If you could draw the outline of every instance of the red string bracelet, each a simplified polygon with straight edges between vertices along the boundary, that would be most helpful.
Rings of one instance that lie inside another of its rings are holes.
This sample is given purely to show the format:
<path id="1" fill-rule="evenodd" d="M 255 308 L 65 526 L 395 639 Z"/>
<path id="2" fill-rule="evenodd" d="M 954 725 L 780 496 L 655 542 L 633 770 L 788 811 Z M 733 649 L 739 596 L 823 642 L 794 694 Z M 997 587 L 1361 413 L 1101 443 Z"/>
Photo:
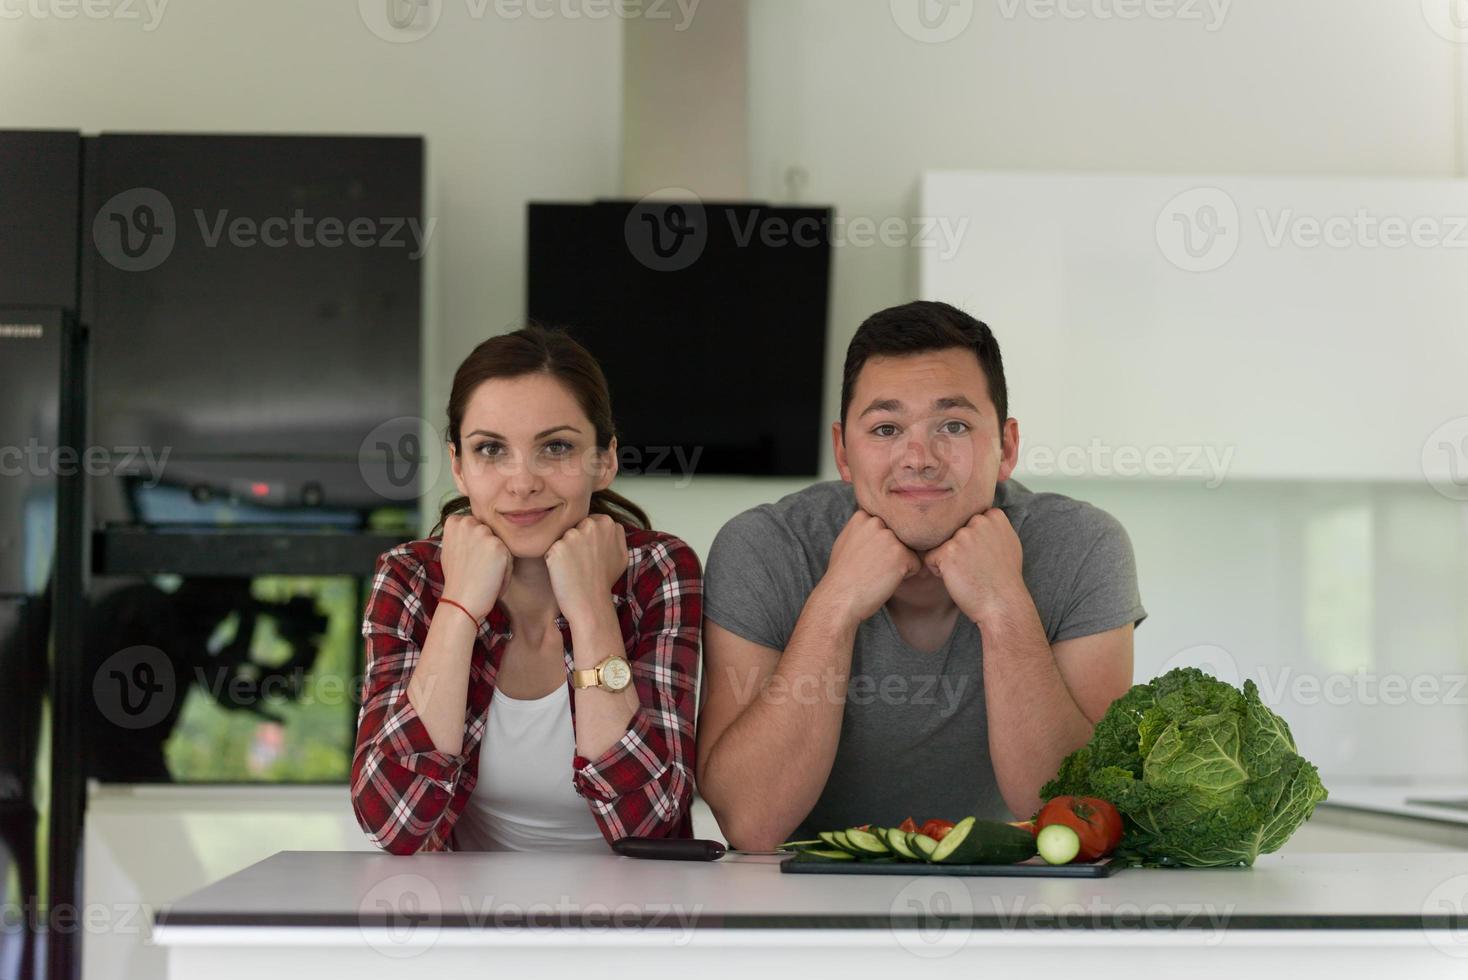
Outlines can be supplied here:
<path id="1" fill-rule="evenodd" d="M 469 617 L 474 624 L 477 632 L 480 625 L 479 620 L 464 606 L 455 600 L 447 598 L 440 598 L 440 604 L 448 604 L 457 608 L 464 612 L 465 615 Z"/>

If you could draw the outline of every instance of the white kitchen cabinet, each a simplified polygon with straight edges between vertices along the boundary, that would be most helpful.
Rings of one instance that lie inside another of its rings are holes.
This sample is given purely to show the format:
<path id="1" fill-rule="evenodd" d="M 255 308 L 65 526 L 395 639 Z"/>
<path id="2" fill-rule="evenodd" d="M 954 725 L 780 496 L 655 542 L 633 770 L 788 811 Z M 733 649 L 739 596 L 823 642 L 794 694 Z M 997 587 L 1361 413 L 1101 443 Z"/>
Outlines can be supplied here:
<path id="1" fill-rule="evenodd" d="M 919 296 L 952 302 L 990 324 L 1002 344 L 1012 415 L 1020 421 L 1025 451 L 1019 475 L 1176 477 L 1202 480 L 1210 451 L 1229 478 L 1434 480 L 1468 497 L 1468 181 L 1281 177 L 1133 176 L 937 172 L 921 178 L 918 213 L 936 232 L 914 250 Z"/>

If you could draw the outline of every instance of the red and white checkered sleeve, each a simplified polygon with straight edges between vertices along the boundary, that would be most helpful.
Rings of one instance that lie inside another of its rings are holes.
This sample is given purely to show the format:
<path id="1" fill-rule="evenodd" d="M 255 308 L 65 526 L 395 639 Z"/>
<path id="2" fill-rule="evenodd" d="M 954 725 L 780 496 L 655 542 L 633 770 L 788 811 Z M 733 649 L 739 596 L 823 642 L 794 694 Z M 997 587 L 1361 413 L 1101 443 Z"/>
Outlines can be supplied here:
<path id="1" fill-rule="evenodd" d="M 573 762 L 573 783 L 579 793 L 591 802 L 594 815 L 609 841 L 628 836 L 690 837 L 693 784 L 695 699 L 697 690 L 702 619 L 702 572 L 697 556 L 683 541 L 661 534 L 649 547 L 644 567 L 632 586 L 641 610 L 639 637 L 630 665 L 640 704 L 622 738 L 596 761 L 577 756 Z"/>
<path id="2" fill-rule="evenodd" d="M 361 630 L 366 642 L 365 670 L 351 775 L 352 804 L 359 824 L 374 844 L 397 855 L 418 852 L 446 812 L 464 768 L 465 758 L 436 750 L 433 740 L 408 698 L 408 684 L 428 632 L 429 620 L 421 600 L 429 588 L 420 564 L 394 551 L 379 558 Z"/>

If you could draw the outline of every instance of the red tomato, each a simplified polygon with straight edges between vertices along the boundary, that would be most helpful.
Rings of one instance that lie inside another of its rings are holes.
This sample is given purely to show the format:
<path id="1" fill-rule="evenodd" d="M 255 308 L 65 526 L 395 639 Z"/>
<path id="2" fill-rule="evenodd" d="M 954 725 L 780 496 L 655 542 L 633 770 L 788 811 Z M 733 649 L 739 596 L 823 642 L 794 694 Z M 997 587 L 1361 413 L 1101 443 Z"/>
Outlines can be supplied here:
<path id="1" fill-rule="evenodd" d="M 1114 805 L 1098 798 L 1062 796 L 1051 799 L 1041 809 L 1035 820 L 1036 832 L 1056 823 L 1073 828 L 1080 838 L 1081 846 L 1076 861 L 1091 861 L 1110 853 L 1122 840 L 1122 820 Z"/>
<path id="2" fill-rule="evenodd" d="M 941 841 L 955 825 L 952 821 L 937 819 L 930 819 L 923 824 L 921 833 L 935 840 Z"/>
<path id="3" fill-rule="evenodd" d="M 900 823 L 897 829 L 905 833 L 912 833 L 918 831 L 918 826 L 912 817 L 910 816 Z"/>

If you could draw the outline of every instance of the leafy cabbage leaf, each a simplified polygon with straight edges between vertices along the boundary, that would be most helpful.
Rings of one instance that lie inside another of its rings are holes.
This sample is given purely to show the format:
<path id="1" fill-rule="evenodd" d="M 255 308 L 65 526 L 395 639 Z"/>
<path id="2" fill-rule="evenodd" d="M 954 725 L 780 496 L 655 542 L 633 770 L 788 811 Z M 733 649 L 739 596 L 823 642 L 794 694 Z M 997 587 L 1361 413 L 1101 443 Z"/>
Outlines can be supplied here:
<path id="1" fill-rule="evenodd" d="M 1258 855 L 1277 851 L 1328 796 L 1315 767 L 1299 755 L 1286 721 L 1262 703 L 1255 682 L 1247 680 L 1242 691 L 1195 668 L 1180 668 L 1133 688 L 1113 703 L 1095 727 L 1091 741 L 1064 760 L 1056 777 L 1041 790 L 1043 799 L 1061 795 L 1096 796 L 1113 802 L 1123 816 L 1126 832 L 1116 858 L 1129 863 L 1151 866 L 1251 866 Z"/>

